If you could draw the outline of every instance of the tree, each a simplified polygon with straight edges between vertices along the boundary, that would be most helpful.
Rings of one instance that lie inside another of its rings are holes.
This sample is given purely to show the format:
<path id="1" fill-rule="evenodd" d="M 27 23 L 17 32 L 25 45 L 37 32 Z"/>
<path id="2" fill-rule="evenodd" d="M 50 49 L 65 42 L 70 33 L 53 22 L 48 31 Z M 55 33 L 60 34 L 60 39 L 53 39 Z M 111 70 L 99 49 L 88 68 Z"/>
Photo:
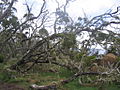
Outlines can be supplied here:
<path id="1" fill-rule="evenodd" d="M 55 18 L 54 22 L 52 23 L 52 27 L 48 28 L 46 25 L 49 21 L 51 13 L 49 15 L 49 12 L 46 6 L 47 1 L 44 0 L 40 2 L 42 3 L 39 13 L 36 17 L 32 11 L 31 12 L 32 7 L 30 7 L 27 3 L 25 4 L 28 11 L 25 14 L 22 21 L 18 20 L 18 18 L 15 14 L 16 7 L 15 9 L 12 4 L 15 4 L 16 0 L 5 0 L 7 1 L 2 0 L 2 2 L 0 6 L 1 10 L 0 21 L 0 29 L 1 27 L 0 36 L 0 59 L 6 58 L 5 62 L 12 61 L 13 58 L 17 58 L 16 62 L 13 64 L 11 64 L 9 68 L 12 70 L 16 70 L 16 71 L 24 73 L 28 71 L 35 65 L 40 63 L 45 64 L 51 63 L 52 65 L 56 65 L 67 68 L 68 69 L 75 72 L 75 74 L 71 77 L 65 80 L 61 81 L 60 80 L 60 84 L 64 84 L 68 83 L 77 78 L 82 76 L 95 75 L 104 75 L 108 76 L 110 75 L 114 77 L 116 77 L 112 75 L 115 72 L 109 72 L 110 68 L 103 68 L 108 70 L 108 71 L 102 72 L 93 72 L 89 71 L 89 69 L 90 65 L 94 62 L 97 56 L 89 56 L 89 53 L 92 46 L 99 45 L 105 49 L 108 50 L 110 45 L 112 48 L 111 52 L 116 52 L 119 56 L 120 54 L 120 49 L 119 44 L 120 38 L 119 29 L 118 25 L 120 24 L 119 11 L 120 13 L 119 6 L 115 12 L 111 11 L 107 13 L 94 17 L 90 19 L 85 16 L 86 17 L 78 17 L 78 20 L 75 22 L 69 15 L 66 10 L 67 5 L 73 1 L 71 0 L 66 0 L 65 5 L 64 3 L 63 7 L 59 6 L 59 1 L 55 0 L 58 5 L 54 14 Z M 119 61 L 114 69 L 114 67 L 111 68 L 116 72 L 115 73 L 115 75 L 120 74 L 119 68 Z M 85 34 L 89 35 L 87 39 L 83 39 L 84 35 Z M 49 30 L 53 28 L 54 33 L 50 34 Z M 98 77 L 94 80 L 99 81 Z M 104 77 L 102 77 L 102 81 L 100 82 L 104 81 Z M 77 40 L 77 37 L 81 38 L 79 39 L 81 40 Z M 25 66 L 30 63 L 30 66 Z M 118 30 L 117 34 L 115 30 Z M 1 62 L 3 62 L 2 59 Z M 107 80 L 109 79 L 108 77 Z"/>

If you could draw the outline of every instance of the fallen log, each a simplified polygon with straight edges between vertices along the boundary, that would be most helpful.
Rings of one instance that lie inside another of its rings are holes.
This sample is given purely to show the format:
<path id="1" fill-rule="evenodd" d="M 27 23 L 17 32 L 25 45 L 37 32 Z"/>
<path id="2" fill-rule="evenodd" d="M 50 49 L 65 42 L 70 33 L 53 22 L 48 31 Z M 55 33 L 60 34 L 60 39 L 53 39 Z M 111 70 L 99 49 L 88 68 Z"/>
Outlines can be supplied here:
<path id="1" fill-rule="evenodd" d="M 39 90 L 57 90 L 57 89 L 56 85 L 45 85 L 41 86 L 34 84 L 30 86 L 30 89 Z"/>
<path id="2" fill-rule="evenodd" d="M 82 72 L 84 73 L 79 72 L 70 77 L 64 80 L 62 80 L 57 83 L 57 82 L 53 84 L 49 85 L 43 85 L 41 86 L 34 84 L 29 87 L 34 90 L 57 90 L 57 88 L 58 86 L 66 84 L 74 80 L 78 77 L 84 75 L 102 75 L 100 74 L 102 73 L 94 72 Z M 101 74 L 103 75 L 107 75 L 108 74 Z"/>

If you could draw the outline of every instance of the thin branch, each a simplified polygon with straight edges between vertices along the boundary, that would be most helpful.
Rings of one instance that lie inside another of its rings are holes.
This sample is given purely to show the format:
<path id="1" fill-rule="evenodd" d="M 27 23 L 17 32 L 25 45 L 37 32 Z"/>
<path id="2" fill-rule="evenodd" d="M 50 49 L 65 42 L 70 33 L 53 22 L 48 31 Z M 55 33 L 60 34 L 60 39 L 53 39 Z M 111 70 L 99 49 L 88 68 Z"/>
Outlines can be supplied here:
<path id="1" fill-rule="evenodd" d="M 15 29 L 13 33 L 5 40 L 2 44 L 6 43 L 9 39 L 10 40 L 13 35 L 17 32 L 18 29 L 19 31 L 20 27 L 21 27 L 29 21 L 37 19 L 43 12 L 43 8 L 44 8 L 46 2 L 45 1 L 45 0 L 44 1 L 44 2 L 40 10 L 40 14 L 39 12 L 38 16 L 34 17 L 32 17 L 23 22 L 23 23 L 16 28 Z M 9 29 L 11 30 L 15 28 L 13 27 L 11 28 Z M 13 1 L 14 1 L 15 0 L 13 0 Z"/>
<path id="2" fill-rule="evenodd" d="M 9 12 L 11 9 L 15 1 L 16 0 L 12 0 L 9 6 L 8 7 L 0 17 L 0 23 L 9 13 Z"/>

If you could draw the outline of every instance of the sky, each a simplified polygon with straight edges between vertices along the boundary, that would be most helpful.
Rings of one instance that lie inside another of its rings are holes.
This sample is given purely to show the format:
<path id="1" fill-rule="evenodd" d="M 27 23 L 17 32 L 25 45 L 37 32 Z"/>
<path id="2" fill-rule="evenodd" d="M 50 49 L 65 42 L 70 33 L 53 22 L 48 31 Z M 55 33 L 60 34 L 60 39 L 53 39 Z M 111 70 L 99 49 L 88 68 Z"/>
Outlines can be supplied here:
<path id="1" fill-rule="evenodd" d="M 71 17 L 75 18 L 76 17 L 83 16 L 85 12 L 85 14 L 89 17 L 92 17 L 102 14 L 106 12 L 110 9 L 112 9 L 110 8 L 114 9 L 120 4 L 120 0 L 71 0 L 74 2 L 70 2 L 68 6 L 67 7 L 67 11 Z M 42 5 L 43 1 L 42 0 L 18 0 L 18 1 L 15 5 L 15 6 L 18 10 L 17 14 L 21 19 L 23 15 L 23 14 L 26 10 L 25 3 L 25 1 L 29 4 L 28 5 L 33 7 L 33 9 L 32 9 L 35 14 L 37 14 L 39 10 L 41 5 Z M 58 4 L 57 4 L 55 0 L 46 0 L 47 4 L 47 8 L 51 11 L 51 13 L 55 11 L 56 9 Z M 66 0 L 56 0 L 59 2 L 60 6 L 64 5 L 64 4 Z"/>
<path id="2" fill-rule="evenodd" d="M 73 18 L 73 20 L 77 19 L 77 17 L 84 17 L 84 12 L 87 16 L 88 17 L 93 17 L 103 14 L 111 9 L 114 11 L 116 10 L 117 6 L 119 6 L 120 2 L 120 0 L 71 0 L 74 2 L 70 2 L 67 7 L 67 11 L 69 15 Z M 15 5 L 15 6 L 17 9 L 17 14 L 19 18 L 22 18 L 24 14 L 26 11 L 25 3 L 27 2 L 29 6 L 32 6 L 33 10 L 32 8 L 33 13 L 37 15 L 38 14 L 40 9 L 43 2 L 43 0 L 18 0 L 18 1 Z M 49 9 L 50 13 L 56 12 L 55 11 L 58 6 L 58 5 L 55 0 L 46 0 L 47 4 L 47 8 Z M 59 2 L 60 6 L 64 5 L 64 4 L 66 0 L 56 0 Z M 99 49 L 101 49 L 101 47 L 99 46 L 96 47 Z"/>
<path id="3" fill-rule="evenodd" d="M 118 4 L 120 1 L 120 0 L 76 0 L 76 2 L 72 3 L 71 7 L 70 8 L 74 7 L 75 9 L 76 7 L 76 10 L 73 10 L 69 9 L 69 12 L 74 13 L 74 14 L 78 12 L 80 15 L 83 11 L 89 16 L 93 16 L 101 14 L 105 12 L 111 8 L 113 8 L 118 5 Z M 80 9 L 77 9 L 78 7 Z"/>

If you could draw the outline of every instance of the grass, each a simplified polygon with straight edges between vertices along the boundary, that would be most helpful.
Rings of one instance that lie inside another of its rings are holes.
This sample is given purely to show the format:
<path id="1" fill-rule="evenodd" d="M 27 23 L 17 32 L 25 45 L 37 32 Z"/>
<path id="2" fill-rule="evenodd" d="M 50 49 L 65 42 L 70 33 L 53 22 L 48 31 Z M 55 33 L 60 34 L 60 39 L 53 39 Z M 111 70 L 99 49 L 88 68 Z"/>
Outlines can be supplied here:
<path id="1" fill-rule="evenodd" d="M 32 84 L 44 85 L 48 85 L 52 83 L 54 83 L 67 78 L 73 75 L 73 71 L 72 73 L 70 70 L 63 68 L 56 69 L 59 71 L 57 72 L 51 72 L 45 68 L 44 69 L 46 70 L 42 70 L 36 71 L 35 72 L 29 71 L 29 72 L 25 74 L 21 74 L 16 72 L 13 73 L 9 72 L 4 72 L 1 68 L 0 70 L 2 70 L 2 72 L 0 72 L 0 81 L 8 82 L 9 83 L 13 83 L 27 88 Z M 100 90 L 96 87 L 86 87 L 80 86 L 79 81 L 78 83 L 78 79 L 75 80 L 65 85 L 61 86 L 60 85 L 58 90 Z M 114 86 L 108 87 L 107 86 L 106 90 L 119 90 L 120 88 L 117 87 L 113 85 Z M 57 66 L 56 68 L 58 68 Z"/>

